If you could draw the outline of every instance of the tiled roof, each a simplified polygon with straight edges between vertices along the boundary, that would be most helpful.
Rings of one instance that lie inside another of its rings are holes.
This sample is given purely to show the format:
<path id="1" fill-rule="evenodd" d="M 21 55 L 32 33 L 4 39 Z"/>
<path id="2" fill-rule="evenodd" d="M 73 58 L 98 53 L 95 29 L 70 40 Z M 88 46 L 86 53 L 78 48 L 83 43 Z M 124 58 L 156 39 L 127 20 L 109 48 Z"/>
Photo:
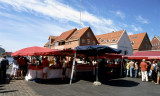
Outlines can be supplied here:
<path id="1" fill-rule="evenodd" d="M 80 37 L 89 29 L 91 28 L 89 27 L 84 28 L 79 30 L 76 30 L 68 39 L 68 41 L 76 40 L 80 39 L 78 38 Z M 80 31 L 80 35 L 79 33 Z"/>
<path id="2" fill-rule="evenodd" d="M 54 39 L 58 38 L 56 37 L 58 36 L 54 36 L 50 35 L 48 39 L 49 41 L 49 38 Z"/>
<path id="3" fill-rule="evenodd" d="M 118 43 L 118 42 L 122 35 L 125 31 L 126 30 L 120 30 L 122 31 L 118 31 L 105 34 L 99 35 L 96 36 L 97 39 L 100 44 L 107 44 L 114 43 Z"/>
<path id="4" fill-rule="evenodd" d="M 49 40 L 44 46 L 44 47 L 48 47 L 49 43 Z"/>
<path id="5" fill-rule="evenodd" d="M 160 42 L 160 37 L 159 36 L 157 38 Z"/>
<path id="6" fill-rule="evenodd" d="M 146 32 L 137 34 L 131 35 L 129 35 L 130 42 L 134 42 L 133 47 L 132 45 L 133 49 L 139 49 L 140 46 L 146 34 Z"/>
<path id="7" fill-rule="evenodd" d="M 74 29 L 64 32 L 58 37 L 57 37 L 55 41 L 66 40 L 71 36 L 69 35 L 73 35 L 71 34 L 77 30 L 75 27 Z"/>

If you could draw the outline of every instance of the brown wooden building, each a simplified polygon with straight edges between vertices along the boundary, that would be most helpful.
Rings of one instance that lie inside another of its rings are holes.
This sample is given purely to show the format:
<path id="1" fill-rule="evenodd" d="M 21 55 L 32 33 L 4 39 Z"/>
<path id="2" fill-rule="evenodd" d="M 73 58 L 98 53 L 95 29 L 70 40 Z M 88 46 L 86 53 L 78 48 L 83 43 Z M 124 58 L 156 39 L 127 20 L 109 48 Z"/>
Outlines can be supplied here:
<path id="1" fill-rule="evenodd" d="M 151 42 L 152 46 L 152 50 L 160 50 L 160 37 L 156 36 L 155 35 Z"/>
<path id="2" fill-rule="evenodd" d="M 130 41 L 134 51 L 132 52 L 134 53 L 138 51 L 140 51 L 151 50 L 152 48 L 152 47 L 151 43 L 147 34 L 147 32 L 143 32 L 145 33 L 142 33 L 130 35 L 129 36 Z"/>
<path id="3" fill-rule="evenodd" d="M 64 32 L 59 36 L 54 39 L 51 43 L 51 49 L 57 49 L 61 50 L 66 49 L 73 49 L 78 46 L 93 45 L 97 45 L 98 43 L 98 42 L 95 36 L 90 27 L 88 27 L 78 30 L 75 28 L 68 31 Z M 47 46 L 47 43 L 44 45 Z"/>

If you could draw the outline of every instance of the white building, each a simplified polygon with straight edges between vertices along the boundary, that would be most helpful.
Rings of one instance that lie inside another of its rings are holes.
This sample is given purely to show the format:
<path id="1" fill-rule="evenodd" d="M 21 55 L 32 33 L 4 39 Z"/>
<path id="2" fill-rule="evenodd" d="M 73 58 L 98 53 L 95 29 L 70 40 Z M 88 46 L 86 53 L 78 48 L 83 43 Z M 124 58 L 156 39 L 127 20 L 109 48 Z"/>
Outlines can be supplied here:
<path id="1" fill-rule="evenodd" d="M 101 45 L 105 45 L 113 48 L 122 50 L 121 54 L 127 55 L 131 55 L 133 54 L 133 50 L 132 46 L 130 42 L 130 40 L 126 31 L 127 30 L 120 30 L 122 31 L 118 31 L 105 34 L 99 35 L 96 36 L 97 39 L 100 44 Z"/>

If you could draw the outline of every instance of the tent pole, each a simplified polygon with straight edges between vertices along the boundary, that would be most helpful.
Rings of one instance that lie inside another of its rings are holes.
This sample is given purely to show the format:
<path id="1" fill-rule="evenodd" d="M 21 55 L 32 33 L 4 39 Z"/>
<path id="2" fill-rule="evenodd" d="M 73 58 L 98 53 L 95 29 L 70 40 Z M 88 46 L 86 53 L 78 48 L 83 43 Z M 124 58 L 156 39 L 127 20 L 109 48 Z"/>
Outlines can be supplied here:
<path id="1" fill-rule="evenodd" d="M 75 64 L 76 56 L 76 52 L 74 55 L 74 58 L 72 66 L 71 76 L 70 81 L 70 86 L 72 83 L 73 76 L 75 69 Z"/>

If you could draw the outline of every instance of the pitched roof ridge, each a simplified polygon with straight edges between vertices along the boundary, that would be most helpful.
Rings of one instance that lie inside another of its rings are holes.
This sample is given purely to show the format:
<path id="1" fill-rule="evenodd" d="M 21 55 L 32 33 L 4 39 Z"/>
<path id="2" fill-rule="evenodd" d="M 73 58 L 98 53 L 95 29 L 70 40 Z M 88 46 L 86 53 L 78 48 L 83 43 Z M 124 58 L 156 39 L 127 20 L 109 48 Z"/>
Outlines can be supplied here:
<path id="1" fill-rule="evenodd" d="M 113 31 L 109 33 L 102 34 L 98 35 L 95 36 L 98 36 L 105 35 L 113 33 L 117 33 L 121 31 L 125 32 L 124 31 L 126 30 L 121 30 L 117 31 Z"/>
<path id="2" fill-rule="evenodd" d="M 129 36 L 141 34 L 146 34 L 148 32 L 142 32 L 144 33 L 140 33 L 129 35 Z"/>

